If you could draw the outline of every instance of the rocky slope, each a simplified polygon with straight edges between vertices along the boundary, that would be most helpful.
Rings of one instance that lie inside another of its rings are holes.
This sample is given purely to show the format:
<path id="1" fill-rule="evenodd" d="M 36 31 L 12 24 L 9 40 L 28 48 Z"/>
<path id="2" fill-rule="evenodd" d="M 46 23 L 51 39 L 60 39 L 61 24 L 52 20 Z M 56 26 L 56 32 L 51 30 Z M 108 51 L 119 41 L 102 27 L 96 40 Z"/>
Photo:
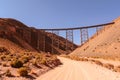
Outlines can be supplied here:
<path id="1" fill-rule="evenodd" d="M 101 31 L 99 31 L 98 35 L 96 34 L 90 38 L 90 40 L 83 45 L 72 52 L 71 55 L 74 55 L 88 57 L 96 57 L 111 58 L 120 58 L 120 54 L 119 56 L 120 52 L 120 17 L 116 19 L 112 22 L 116 22 L 114 24 L 105 26 L 104 27 Z"/>
<path id="2" fill-rule="evenodd" d="M 36 29 L 33 27 L 29 27 L 19 21 L 15 20 L 16 19 L 6 18 L 0 18 L 0 37 L 5 38 L 15 43 L 28 50 L 33 51 L 40 51 L 51 52 L 52 54 L 52 47 L 54 52 L 54 53 L 58 53 L 59 54 L 64 53 L 62 54 L 66 53 L 65 45 L 65 41 L 66 42 L 64 38 L 61 37 L 51 33 L 47 32 L 43 31 L 45 30 L 40 30 Z M 54 35 L 55 41 L 54 40 L 55 44 L 53 46 L 52 44 L 52 37 L 50 36 Z M 59 39 L 60 44 L 59 49 L 56 44 L 57 44 L 57 41 L 55 40 Z M 74 45 L 74 49 L 78 46 L 72 43 L 70 41 L 69 44 Z M 71 46 L 68 46 L 68 51 L 72 51 Z"/>
<path id="3" fill-rule="evenodd" d="M 37 53 L 39 52 L 32 52 L 25 49 L 16 44 L 9 40 L 8 39 L 0 38 L 0 80 L 33 80 L 37 78 L 37 77 L 51 69 L 52 69 L 61 64 L 60 60 L 56 58 L 58 57 L 57 56 L 49 54 L 43 52 Z"/>
<path id="4" fill-rule="evenodd" d="M 32 28 L 27 27 L 27 26 L 20 22 L 13 19 L 6 19 L 0 18 L 0 80 L 33 80 L 37 78 L 37 77 L 51 69 L 52 69 L 61 64 L 60 60 L 59 59 L 58 60 L 56 55 L 53 55 L 49 53 L 43 52 L 42 50 L 38 50 L 36 47 L 37 39 L 37 30 Z"/>

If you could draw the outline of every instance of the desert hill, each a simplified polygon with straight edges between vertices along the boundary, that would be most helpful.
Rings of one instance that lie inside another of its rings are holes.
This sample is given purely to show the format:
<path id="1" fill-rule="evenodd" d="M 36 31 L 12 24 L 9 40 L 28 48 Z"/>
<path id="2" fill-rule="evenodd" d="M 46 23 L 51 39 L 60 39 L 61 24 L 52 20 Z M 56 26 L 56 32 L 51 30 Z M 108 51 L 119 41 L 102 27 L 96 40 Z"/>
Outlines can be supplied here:
<path id="1" fill-rule="evenodd" d="M 29 27 L 24 24 L 21 22 L 17 20 L 9 18 L 0 18 L 0 37 L 6 39 L 7 39 L 17 44 L 23 48 L 28 50 L 31 51 L 40 51 L 51 52 L 53 47 L 54 54 L 55 53 L 59 53 L 58 54 L 64 53 L 62 54 L 66 53 L 66 47 L 65 42 L 66 42 L 64 38 L 48 32 L 46 32 L 43 30 L 37 29 L 33 27 Z M 52 44 L 52 37 L 50 36 L 54 35 L 55 41 L 54 40 L 55 44 L 53 46 Z M 56 39 L 60 39 L 59 40 L 60 45 L 59 48 L 57 46 L 57 44 L 56 46 L 58 40 Z M 74 49 L 78 46 L 68 41 L 70 45 L 71 44 L 72 46 L 72 44 L 74 45 Z M 68 46 L 68 51 L 72 51 L 71 46 Z M 45 50 L 44 48 L 45 46 Z"/>
<path id="2" fill-rule="evenodd" d="M 35 46 L 36 44 L 33 42 L 32 44 L 31 40 L 33 41 L 37 39 L 36 37 L 37 35 L 33 33 L 37 30 L 32 28 L 32 29 L 28 27 L 22 23 L 18 21 L 17 20 L 4 18 L 0 18 L 0 80 L 31 80 L 35 79 L 41 75 L 42 74 L 56 67 L 61 64 L 60 60 L 56 57 L 58 56 L 48 53 L 42 51 L 41 49 L 40 53 Z M 31 34 L 32 33 L 34 34 Z"/>
<path id="3" fill-rule="evenodd" d="M 113 21 L 115 23 L 110 25 L 104 26 L 104 28 L 90 38 L 89 41 L 88 41 L 83 45 L 72 52 L 70 55 L 74 55 L 88 57 L 96 57 L 111 58 L 120 58 L 120 17 L 118 18 Z"/>
<path id="4" fill-rule="evenodd" d="M 60 60 L 56 58 L 58 57 L 57 56 L 45 53 L 46 52 L 42 52 L 38 53 L 37 51 L 30 51 L 26 49 L 23 48 L 17 44 L 9 40 L 4 38 L 0 38 L 0 80 L 25 80 L 36 79 L 36 78 L 49 70 L 54 68 L 61 64 Z"/>

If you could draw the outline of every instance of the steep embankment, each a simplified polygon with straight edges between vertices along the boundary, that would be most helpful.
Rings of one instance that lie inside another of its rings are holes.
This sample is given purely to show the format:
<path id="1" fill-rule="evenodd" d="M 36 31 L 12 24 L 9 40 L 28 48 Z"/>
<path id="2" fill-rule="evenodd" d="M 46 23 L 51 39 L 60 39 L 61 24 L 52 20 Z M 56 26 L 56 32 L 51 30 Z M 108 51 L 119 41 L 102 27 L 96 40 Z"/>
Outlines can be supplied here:
<path id="1" fill-rule="evenodd" d="M 47 53 L 40 51 L 42 52 L 37 52 L 37 50 L 34 45 L 34 39 L 33 37 L 37 36 L 35 35 L 37 34 L 31 34 L 35 36 L 28 35 L 30 34 L 28 33 L 35 33 L 31 31 L 30 28 L 29 28 L 23 24 L 15 20 L 11 19 L 0 19 L 0 80 L 32 80 L 37 78 L 37 77 L 51 69 L 52 69 L 61 64 L 59 59 L 57 59 L 57 56 L 51 54 L 47 54 Z M 31 38 L 33 41 L 33 42 L 31 42 Z"/>
<path id="2" fill-rule="evenodd" d="M 4 47 L 8 49 L 11 53 L 14 53 L 25 52 L 25 49 L 24 49 L 18 45 L 8 40 L 9 39 L 0 38 L 0 47 Z"/>
<path id="3" fill-rule="evenodd" d="M 45 30 L 39 30 L 32 27 L 29 27 L 19 21 L 15 20 L 16 19 L 6 18 L 0 18 L 0 37 L 5 38 L 21 46 L 21 47 L 31 51 L 39 51 L 52 52 L 52 48 L 55 54 L 56 53 L 61 54 L 61 51 L 65 53 L 62 54 L 66 53 L 66 44 L 65 46 L 66 39 L 63 38 L 55 34 L 48 32 L 43 31 Z M 76 45 L 70 42 L 68 43 L 72 45 L 74 45 L 74 50 L 77 46 Z M 52 37 L 54 34 L 54 43 L 52 46 Z M 71 46 L 68 46 L 68 51 L 72 51 Z M 59 49 L 58 47 L 57 43 L 58 44 L 59 42 Z"/>
<path id="4" fill-rule="evenodd" d="M 0 38 L 0 80 L 25 80 L 36 79 L 37 77 L 51 69 L 52 69 L 57 66 L 61 64 L 59 60 L 55 55 L 47 54 L 43 52 L 39 53 L 35 52 L 31 52 L 27 50 L 23 49 L 23 48 L 16 44 L 11 41 L 7 40 L 9 39 Z"/>
<path id="5" fill-rule="evenodd" d="M 6 39 L 7 39 L 15 43 L 16 44 L 17 44 L 22 47 L 22 48 L 27 49 L 31 51 L 36 51 L 34 47 L 33 47 L 29 44 L 30 42 L 30 36 L 28 36 L 28 33 L 27 35 L 29 28 L 27 26 L 20 22 L 16 20 L 8 18 L 0 18 L 0 37 Z M 27 37 L 29 39 L 27 42 Z M 23 31 L 24 29 L 24 33 Z"/>
<path id="6" fill-rule="evenodd" d="M 114 21 L 115 23 L 111 25 L 105 26 L 98 34 L 98 35 L 95 34 L 91 39 L 82 46 L 78 48 L 71 53 L 71 55 L 76 55 L 88 57 L 96 57 L 111 58 L 118 58 L 120 57 L 119 53 L 120 55 L 120 17 L 115 20 Z"/>

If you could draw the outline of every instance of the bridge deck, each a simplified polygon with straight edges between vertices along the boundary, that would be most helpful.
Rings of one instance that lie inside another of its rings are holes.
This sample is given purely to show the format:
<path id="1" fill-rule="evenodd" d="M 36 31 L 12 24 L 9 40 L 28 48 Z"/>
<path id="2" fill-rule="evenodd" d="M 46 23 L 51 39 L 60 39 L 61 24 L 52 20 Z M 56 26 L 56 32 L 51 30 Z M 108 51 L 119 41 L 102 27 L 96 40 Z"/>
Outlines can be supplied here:
<path id="1" fill-rule="evenodd" d="M 104 26 L 112 24 L 116 23 L 115 22 L 111 22 L 109 23 L 101 24 L 89 26 L 78 27 L 72 28 L 62 28 L 50 29 L 38 29 L 41 30 L 51 31 L 54 30 L 72 30 L 79 29 L 92 28 L 97 27 Z"/>

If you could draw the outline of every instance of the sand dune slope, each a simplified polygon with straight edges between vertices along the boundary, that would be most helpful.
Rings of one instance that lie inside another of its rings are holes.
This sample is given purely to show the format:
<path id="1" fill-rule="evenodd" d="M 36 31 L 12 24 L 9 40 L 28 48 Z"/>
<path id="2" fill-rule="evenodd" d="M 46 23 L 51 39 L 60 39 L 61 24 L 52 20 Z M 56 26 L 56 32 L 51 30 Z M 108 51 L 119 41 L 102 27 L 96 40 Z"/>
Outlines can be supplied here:
<path id="1" fill-rule="evenodd" d="M 37 80 L 120 80 L 120 73 L 112 72 L 112 71 L 102 67 L 95 64 L 89 63 L 91 62 L 85 62 L 75 61 L 68 59 L 60 57 L 59 58 L 63 63 L 64 64 L 54 69 L 39 77 Z"/>

